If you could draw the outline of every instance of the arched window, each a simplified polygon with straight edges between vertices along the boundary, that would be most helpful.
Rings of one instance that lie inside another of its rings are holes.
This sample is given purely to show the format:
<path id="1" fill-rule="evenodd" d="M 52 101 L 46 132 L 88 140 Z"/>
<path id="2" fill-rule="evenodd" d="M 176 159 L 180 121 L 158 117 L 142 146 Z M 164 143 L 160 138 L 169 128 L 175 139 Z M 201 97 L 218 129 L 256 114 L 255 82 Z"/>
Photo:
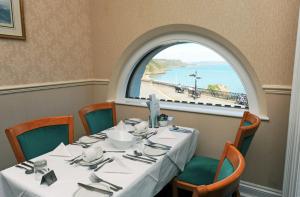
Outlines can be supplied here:
<path id="1" fill-rule="evenodd" d="M 161 101 L 160 105 L 162 109 L 230 116 L 241 117 L 244 111 L 247 110 L 259 115 L 262 119 L 267 119 L 264 93 L 255 73 L 245 56 L 233 45 L 227 40 L 223 38 L 211 31 L 197 27 L 186 25 L 171 25 L 164 27 L 158 28 L 144 34 L 128 46 L 119 61 L 118 66 L 109 89 L 109 94 L 108 98 L 114 100 L 119 104 L 142 106 L 146 107 L 146 100 L 150 94 L 154 93 Z"/>
<path id="2" fill-rule="evenodd" d="M 158 46 L 143 56 L 136 65 L 131 75 L 127 86 L 126 95 L 127 98 L 145 99 L 151 94 L 155 94 L 161 101 L 183 103 L 206 105 L 210 105 L 225 107 L 248 108 L 248 104 L 247 95 L 243 83 L 230 63 L 221 55 L 212 49 L 199 43 L 189 42 L 177 42 L 174 43 Z"/>

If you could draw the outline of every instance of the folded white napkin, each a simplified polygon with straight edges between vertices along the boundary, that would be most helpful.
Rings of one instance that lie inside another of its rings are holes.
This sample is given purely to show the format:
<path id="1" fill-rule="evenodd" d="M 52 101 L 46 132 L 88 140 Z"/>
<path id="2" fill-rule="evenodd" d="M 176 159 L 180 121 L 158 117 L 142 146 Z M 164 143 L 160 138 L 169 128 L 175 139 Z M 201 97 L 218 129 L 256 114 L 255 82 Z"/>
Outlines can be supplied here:
<path id="1" fill-rule="evenodd" d="M 168 130 L 166 130 L 162 132 L 157 135 L 157 138 L 166 139 L 176 139 L 176 135 L 175 137 L 174 133 L 173 133 Z"/>
<path id="2" fill-rule="evenodd" d="M 53 156 L 67 157 L 71 157 L 73 155 L 67 150 L 66 146 L 62 143 L 61 143 L 48 155 Z"/>
<path id="3" fill-rule="evenodd" d="M 114 161 L 110 163 L 103 166 L 99 171 L 99 172 L 106 173 L 114 173 L 127 174 L 131 174 L 133 173 L 132 169 L 128 167 L 125 163 L 121 161 L 122 160 L 116 157 L 114 157 Z"/>
<path id="4" fill-rule="evenodd" d="M 134 128 L 132 125 L 128 125 L 126 124 L 122 121 L 121 121 L 112 129 L 114 130 L 127 131 L 125 132 L 132 131 L 134 130 Z"/>
<path id="5" fill-rule="evenodd" d="M 147 121 L 142 121 L 141 123 L 137 124 L 134 126 L 137 131 L 143 131 L 147 129 L 148 127 L 149 126 Z"/>

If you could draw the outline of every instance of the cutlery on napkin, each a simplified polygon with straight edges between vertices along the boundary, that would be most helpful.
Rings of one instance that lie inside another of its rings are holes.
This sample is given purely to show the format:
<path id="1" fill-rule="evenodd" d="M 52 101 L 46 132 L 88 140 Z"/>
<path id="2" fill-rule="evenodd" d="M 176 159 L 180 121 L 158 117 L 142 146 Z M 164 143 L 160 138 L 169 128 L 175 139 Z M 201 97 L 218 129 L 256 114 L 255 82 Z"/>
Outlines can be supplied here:
<path id="1" fill-rule="evenodd" d="M 72 154 L 67 150 L 66 146 L 62 143 L 61 143 L 48 155 L 52 156 L 67 157 L 72 157 Z"/>

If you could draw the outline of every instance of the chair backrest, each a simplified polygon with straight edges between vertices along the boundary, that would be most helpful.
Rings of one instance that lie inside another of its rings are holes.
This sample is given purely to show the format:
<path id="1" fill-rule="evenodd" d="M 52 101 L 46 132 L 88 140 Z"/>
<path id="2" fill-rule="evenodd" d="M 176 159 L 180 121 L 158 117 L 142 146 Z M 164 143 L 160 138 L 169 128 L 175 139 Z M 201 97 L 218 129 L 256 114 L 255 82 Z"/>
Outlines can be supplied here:
<path id="1" fill-rule="evenodd" d="M 245 111 L 243 116 L 242 120 L 241 120 L 239 128 L 235 139 L 234 144 L 243 155 L 245 157 L 246 154 L 249 148 L 253 138 L 261 122 L 260 118 L 253 114 L 247 111 Z"/>
<path id="2" fill-rule="evenodd" d="M 227 142 L 224 149 L 223 153 L 219 162 L 217 171 L 215 177 L 215 182 L 211 184 L 207 185 L 203 185 L 197 186 L 193 193 L 193 197 L 227 197 L 231 196 L 238 190 L 240 177 L 245 169 L 245 161 L 243 155 L 237 150 L 235 146 Z"/>
<path id="3" fill-rule="evenodd" d="M 86 135 L 89 135 L 100 132 L 115 125 L 116 125 L 116 114 L 115 103 L 113 102 L 107 102 L 103 103 L 99 103 L 90 105 L 84 107 L 79 111 L 79 115 L 85 129 Z"/>
<path id="4" fill-rule="evenodd" d="M 14 153 L 18 163 L 22 162 L 46 153 L 52 150 L 58 146 L 62 142 L 65 144 L 73 143 L 74 133 L 74 124 L 72 116 L 58 116 L 54 117 L 48 117 L 19 124 L 10 128 L 7 128 L 5 131 Z"/>

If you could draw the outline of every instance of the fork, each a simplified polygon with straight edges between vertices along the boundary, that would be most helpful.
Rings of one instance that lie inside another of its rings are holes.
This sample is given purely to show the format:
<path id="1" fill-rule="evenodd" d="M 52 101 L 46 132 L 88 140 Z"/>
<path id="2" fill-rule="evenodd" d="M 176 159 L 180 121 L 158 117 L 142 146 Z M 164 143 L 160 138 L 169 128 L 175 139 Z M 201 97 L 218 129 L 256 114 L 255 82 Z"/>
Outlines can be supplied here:
<path id="1" fill-rule="evenodd" d="M 154 135 L 155 135 L 159 132 L 156 130 L 155 131 L 149 134 L 144 138 L 147 139 L 148 139 Z"/>
<path id="2" fill-rule="evenodd" d="M 95 183 L 99 183 L 102 182 L 107 184 L 111 186 L 113 187 L 109 187 L 113 190 L 116 191 L 123 189 L 122 187 L 109 182 L 104 180 L 96 175 L 95 173 L 91 173 L 90 177 L 88 178 L 92 181 L 91 182 Z"/>
<path id="3" fill-rule="evenodd" d="M 78 145 L 82 147 L 83 148 L 87 148 L 91 146 L 92 145 L 80 143 L 79 142 L 75 142 L 71 144 L 74 145 Z"/>
<path id="4" fill-rule="evenodd" d="M 156 146 L 154 145 L 161 146 L 171 149 L 173 147 L 168 145 L 167 145 L 154 142 L 149 139 L 146 140 L 149 145 L 152 145 Z"/>

